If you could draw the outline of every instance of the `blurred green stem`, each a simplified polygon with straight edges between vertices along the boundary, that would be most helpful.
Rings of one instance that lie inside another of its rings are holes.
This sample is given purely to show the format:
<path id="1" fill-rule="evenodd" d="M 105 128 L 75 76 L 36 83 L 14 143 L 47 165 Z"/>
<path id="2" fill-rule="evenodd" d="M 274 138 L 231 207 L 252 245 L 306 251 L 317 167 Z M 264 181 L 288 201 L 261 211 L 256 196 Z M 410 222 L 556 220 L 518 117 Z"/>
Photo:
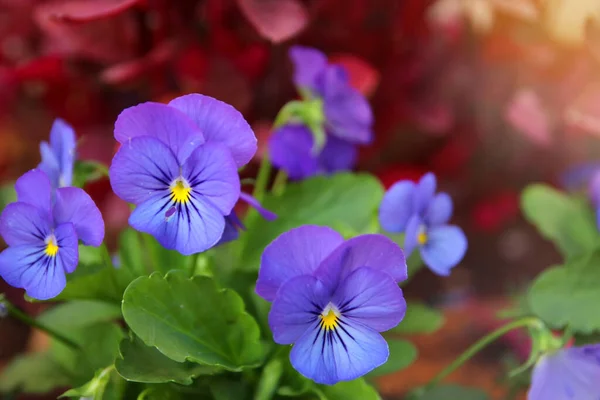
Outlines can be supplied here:
<path id="1" fill-rule="evenodd" d="M 268 184 L 271 172 L 272 166 L 268 154 L 264 154 L 260 165 L 253 193 L 253 197 L 260 202 L 262 201 L 266 188 Z"/>
<path id="2" fill-rule="evenodd" d="M 287 174 L 284 170 L 279 170 L 275 178 L 272 191 L 276 196 L 280 196 L 284 193 L 287 182 L 288 175 Z"/>

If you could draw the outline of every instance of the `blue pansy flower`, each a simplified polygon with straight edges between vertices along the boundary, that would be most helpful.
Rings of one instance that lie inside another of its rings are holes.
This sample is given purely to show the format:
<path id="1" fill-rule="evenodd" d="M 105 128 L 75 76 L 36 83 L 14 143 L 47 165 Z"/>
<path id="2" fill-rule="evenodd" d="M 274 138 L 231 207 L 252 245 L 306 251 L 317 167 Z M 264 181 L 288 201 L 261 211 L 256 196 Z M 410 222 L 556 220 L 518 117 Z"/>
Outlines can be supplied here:
<path id="1" fill-rule="evenodd" d="M 7 206 L 0 216 L 0 233 L 9 247 L 0 254 L 0 276 L 11 286 L 25 289 L 29 297 L 44 300 L 57 296 L 66 286 L 66 274 L 75 271 L 78 261 L 78 239 L 87 245 L 100 246 L 104 236 L 104 223 L 100 212 L 90 197 L 82 189 L 73 187 L 60 188 L 53 191 L 49 178 L 41 170 L 32 170 L 18 179 L 15 186 L 18 201 Z"/>
<path id="2" fill-rule="evenodd" d="M 331 385 L 341 381 L 356 379 L 386 362 L 389 355 L 388 345 L 380 333 L 394 327 L 404 318 L 407 304 L 397 283 L 407 279 L 407 268 L 402 250 L 383 235 L 364 235 L 345 241 L 339 233 L 327 227 L 303 226 L 284 233 L 267 246 L 262 256 L 256 290 L 259 295 L 273 304 L 269 314 L 269 323 L 275 342 L 284 345 L 293 344 L 289 359 L 293 367 L 306 377 L 318 383 Z"/>
<path id="3" fill-rule="evenodd" d="M 416 184 L 411 181 L 400 181 L 393 185 L 385 194 L 379 209 L 379 220 L 383 229 L 392 233 L 405 233 L 404 251 L 408 256 L 417 247 L 425 264 L 435 273 L 441 275 L 449 275 L 451 269 L 461 261 L 467 249 L 467 239 L 460 227 L 448 224 L 452 214 L 453 204 L 449 195 L 445 193 L 435 194 L 436 188 L 436 179 L 432 173 L 428 173 Z"/>
<path id="4" fill-rule="evenodd" d="M 600 345 L 595 344 L 577 347 L 565 348 L 542 356 L 535 365 L 532 376 L 531 385 L 528 394 L 528 400 L 596 400 L 600 398 Z"/>
<path id="5" fill-rule="evenodd" d="M 119 115 L 115 125 L 115 137 L 122 145 L 113 160 L 109 172 L 112 188 L 119 197 L 137 206 L 129 218 L 130 225 L 137 230 L 151 234 L 167 249 L 174 249 L 186 255 L 204 251 L 217 244 L 222 238 L 226 225 L 226 217 L 231 215 L 233 208 L 240 196 L 240 182 L 237 170 L 250 160 L 256 151 L 257 143 L 254 133 L 241 114 L 231 106 L 210 97 L 197 94 L 191 94 L 174 99 L 168 105 L 150 102 L 128 108 Z"/>
<path id="6" fill-rule="evenodd" d="M 72 186 L 73 173 L 75 158 L 76 140 L 74 131 L 72 127 L 62 119 L 58 118 L 53 123 L 50 134 L 50 143 L 43 141 L 40 144 L 40 149 L 42 160 L 37 168 L 46 173 L 51 182 L 53 188 Z"/>
<path id="7" fill-rule="evenodd" d="M 357 145 L 370 143 L 372 139 L 373 114 L 370 106 L 365 97 L 350 85 L 347 71 L 340 65 L 328 64 L 325 54 L 315 49 L 301 46 L 293 46 L 288 53 L 294 65 L 294 83 L 307 101 L 312 100 L 312 105 L 319 104 L 321 109 L 314 111 L 322 117 L 323 130 L 325 134 L 325 142 L 322 148 L 315 147 L 315 139 L 308 126 L 300 123 L 291 123 L 278 128 L 270 138 L 269 151 L 273 164 L 287 172 L 290 177 L 300 179 L 320 173 L 331 173 L 337 171 L 351 169 L 356 161 Z"/>

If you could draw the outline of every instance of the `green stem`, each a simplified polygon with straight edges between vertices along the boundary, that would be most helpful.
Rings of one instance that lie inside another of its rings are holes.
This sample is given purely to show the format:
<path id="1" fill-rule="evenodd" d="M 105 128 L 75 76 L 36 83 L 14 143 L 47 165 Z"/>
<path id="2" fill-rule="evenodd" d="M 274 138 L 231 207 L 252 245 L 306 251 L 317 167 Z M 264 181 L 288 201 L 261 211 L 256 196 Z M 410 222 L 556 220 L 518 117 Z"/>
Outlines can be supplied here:
<path id="1" fill-rule="evenodd" d="M 283 170 L 279 170 L 275 177 L 272 189 L 272 192 L 277 196 L 279 196 L 283 194 L 285 190 L 286 185 L 288 176 L 286 172 Z"/>
<path id="2" fill-rule="evenodd" d="M 106 265 L 106 266 L 112 268 L 110 269 L 114 269 L 114 267 L 110 253 L 105 243 L 102 243 L 101 248 L 102 246 L 102 255 L 104 262 Z"/>
<path id="3" fill-rule="evenodd" d="M 268 154 L 264 154 L 260 165 L 253 193 L 254 198 L 261 202 L 266 191 L 272 167 Z"/>
<path id="4" fill-rule="evenodd" d="M 511 322 L 503 326 L 492 332 L 475 343 L 459 356 L 458 358 L 439 373 L 425 386 L 425 391 L 434 386 L 470 359 L 477 353 L 490 344 L 510 331 L 520 328 L 527 327 L 531 327 L 538 328 L 543 326 L 541 321 L 537 318 L 533 317 L 525 317 Z"/>
<path id="5" fill-rule="evenodd" d="M 2 303 L 6 309 L 9 315 L 17 319 L 30 326 L 46 333 L 55 339 L 76 350 L 80 348 L 78 345 L 70 339 L 58 332 L 53 329 L 48 327 L 27 315 L 14 306 L 6 300 L 2 300 Z"/>

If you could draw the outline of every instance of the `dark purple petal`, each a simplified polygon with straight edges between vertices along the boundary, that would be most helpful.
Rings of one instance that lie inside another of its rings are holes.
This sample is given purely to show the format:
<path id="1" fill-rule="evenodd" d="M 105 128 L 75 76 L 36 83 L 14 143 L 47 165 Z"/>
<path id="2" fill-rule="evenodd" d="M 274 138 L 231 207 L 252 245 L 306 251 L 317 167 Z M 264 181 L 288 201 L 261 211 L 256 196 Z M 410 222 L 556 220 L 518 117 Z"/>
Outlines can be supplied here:
<path id="1" fill-rule="evenodd" d="M 244 201 L 252 207 L 257 210 L 260 215 L 265 219 L 269 221 L 274 221 L 277 217 L 277 215 L 263 207 L 262 206 L 259 201 L 252 196 L 243 192 L 240 192 L 240 200 Z"/>
<path id="2" fill-rule="evenodd" d="M 281 344 L 292 344 L 302 336 L 313 324 L 319 320 L 319 316 L 330 300 L 330 293 L 320 281 L 314 277 L 309 275 L 301 275 L 288 280 L 281 287 L 274 301 L 269 314 L 269 325 L 273 333 L 273 338 L 276 343 Z"/>
<path id="3" fill-rule="evenodd" d="M 186 179 L 193 190 L 192 193 L 195 198 L 203 198 L 205 202 L 210 204 L 216 209 L 220 211 L 223 216 L 230 214 L 240 195 L 240 182 L 236 164 L 227 148 L 223 145 L 218 143 L 207 143 L 196 148 L 183 165 L 181 174 Z"/>
<path id="4" fill-rule="evenodd" d="M 34 169 L 21 176 L 15 183 L 15 190 L 17 194 L 18 201 L 29 204 L 39 209 L 45 213 L 50 214 L 52 201 L 52 190 L 51 183 L 46 174 L 40 170 Z"/>
<path id="5" fill-rule="evenodd" d="M 458 264 L 463 258 L 466 252 L 468 245 L 467 239 L 460 227 L 449 225 L 429 229 L 427 232 L 427 242 L 421 248 L 421 256 L 425 264 L 436 274 L 446 276 L 450 274 L 450 270 Z"/>
<path id="6" fill-rule="evenodd" d="M 122 145 L 114 157 L 109 170 L 109 175 L 112 188 L 116 195 L 128 202 L 135 204 L 139 204 L 159 193 L 165 193 L 171 184 L 180 174 L 179 167 L 175 155 L 162 141 L 152 137 L 138 137 Z"/>
<path id="7" fill-rule="evenodd" d="M 117 141 L 123 145 L 130 143 L 135 138 L 148 136 L 156 138 L 163 142 L 175 155 L 180 165 L 184 162 L 197 146 L 205 142 L 202 132 L 189 117 L 177 109 L 160 103 L 146 102 L 126 109 L 119 115 L 115 124 L 114 136 Z"/>
<path id="8" fill-rule="evenodd" d="M 290 354 L 290 360 L 293 367 L 304 376 L 320 384 L 332 385 L 341 381 L 349 381 L 360 377 L 386 362 L 389 355 L 388 345 L 384 338 L 377 332 L 361 324 L 342 317 L 339 321 L 338 327 L 330 330 L 321 329 L 317 322 L 303 334 L 294 345 Z"/>
<path id="9" fill-rule="evenodd" d="M 104 222 L 100 211 L 92 199 L 83 189 L 71 187 L 57 189 L 56 194 L 56 200 L 53 211 L 54 219 L 57 225 L 65 223 L 72 223 L 78 237 L 84 244 L 92 246 L 101 246 L 104 236 Z"/>
<path id="10" fill-rule="evenodd" d="M 414 214 L 414 200 L 416 188 L 414 183 L 410 181 L 400 181 L 391 186 L 384 196 L 381 203 L 379 211 L 379 221 L 383 229 L 388 232 L 396 233 L 400 233 L 405 231 L 409 218 Z"/>
<path id="11" fill-rule="evenodd" d="M 225 227 L 222 236 L 217 245 L 221 245 L 235 240 L 239 237 L 239 230 L 244 229 L 243 225 L 235 213 L 236 212 L 232 212 L 231 214 L 225 217 Z"/>
<path id="12" fill-rule="evenodd" d="M 365 267 L 354 270 L 341 284 L 333 295 L 332 303 L 337 306 L 343 317 L 362 324 L 379 332 L 385 331 L 397 326 L 404 317 L 406 310 L 406 303 L 402 291 L 394 280 L 386 273 Z"/>
<path id="13" fill-rule="evenodd" d="M 319 171 L 328 174 L 343 171 L 351 170 L 355 166 L 358 154 L 358 150 L 355 144 L 345 141 L 334 136 L 328 135 L 325 146 L 318 157 Z"/>
<path id="14" fill-rule="evenodd" d="M 0 216 L 0 233 L 7 244 L 11 246 L 38 244 L 43 244 L 47 236 L 51 233 L 52 225 L 49 214 L 44 213 L 43 211 L 29 204 L 21 202 L 17 202 L 7 205 Z"/>
<path id="15" fill-rule="evenodd" d="M 317 49 L 301 46 L 292 46 L 289 50 L 289 56 L 294 65 L 294 83 L 299 88 L 305 88 L 316 92 L 317 77 L 322 73 L 323 73 L 327 65 L 327 59 L 325 55 Z"/>
<path id="16" fill-rule="evenodd" d="M 323 261 L 339 246 L 343 243 L 343 237 L 331 228 L 311 225 L 306 225 L 291 230 L 282 234 L 266 247 L 263 253 L 255 292 L 268 301 L 273 301 L 278 290 L 286 281 L 300 275 L 312 275 Z"/>
<path id="17" fill-rule="evenodd" d="M 369 267 L 387 274 L 396 282 L 404 281 L 407 277 L 407 267 L 404 255 L 399 246 L 385 236 L 378 234 L 369 234 L 356 237 L 346 241 L 324 260 L 314 274 L 318 278 L 334 292 L 344 280 L 357 269 L 363 267 Z"/>
<path id="18" fill-rule="evenodd" d="M 257 147 L 257 140 L 253 131 L 241 113 L 229 104 L 222 102 L 211 97 L 198 94 L 190 94 L 173 99 L 168 105 L 184 113 L 199 127 L 207 143 L 220 143 L 226 146 L 232 154 L 238 168 L 248 163 L 256 153 Z"/>
<path id="19" fill-rule="evenodd" d="M 429 206 L 426 211 L 424 219 L 426 223 L 429 227 L 441 225 L 446 224 L 450 219 L 452 214 L 453 208 L 453 204 L 452 200 L 448 194 L 444 193 L 440 193 L 435 195 Z"/>
<path id="20" fill-rule="evenodd" d="M 50 144 L 55 155 L 59 162 L 59 174 L 58 187 L 70 186 L 72 183 L 74 164 L 75 160 L 76 140 L 75 133 L 72 127 L 60 118 L 57 118 L 53 123 L 50 134 Z"/>
<path id="21" fill-rule="evenodd" d="M 528 396 L 528 400 L 594 400 L 600 398 L 600 387 L 598 383 L 600 376 L 600 345 L 590 345 L 589 346 L 575 347 L 560 350 L 554 353 L 542 356 L 534 368 Z"/>
<path id="22" fill-rule="evenodd" d="M 406 257 L 410 257 L 413 251 L 418 245 L 418 236 L 422 229 L 424 229 L 424 222 L 418 215 L 414 215 L 410 217 L 407 224 L 405 233 L 403 250 Z"/>
<path id="23" fill-rule="evenodd" d="M 416 213 L 423 217 L 423 215 L 429 206 L 432 200 L 435 193 L 437 184 L 435 175 L 432 173 L 426 173 L 420 180 L 416 186 L 416 190 L 414 200 L 414 208 Z"/>
<path id="24" fill-rule="evenodd" d="M 284 125 L 273 133 L 269 140 L 269 154 L 273 165 L 285 171 L 291 179 L 300 180 L 315 175 L 319 172 L 319 165 L 317 156 L 312 153 L 313 143 L 313 138 L 311 132 L 303 125 Z"/>

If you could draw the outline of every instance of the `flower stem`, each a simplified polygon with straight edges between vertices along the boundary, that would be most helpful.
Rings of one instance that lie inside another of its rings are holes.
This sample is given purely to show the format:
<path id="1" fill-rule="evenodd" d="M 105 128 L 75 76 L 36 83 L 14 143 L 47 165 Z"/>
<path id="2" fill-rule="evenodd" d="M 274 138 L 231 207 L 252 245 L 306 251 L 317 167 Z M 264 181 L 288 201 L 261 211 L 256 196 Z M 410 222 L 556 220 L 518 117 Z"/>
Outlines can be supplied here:
<path id="1" fill-rule="evenodd" d="M 55 339 L 72 348 L 76 350 L 80 347 L 70 339 L 60 333 L 49 327 L 37 321 L 21 311 L 6 300 L 2 299 L 0 301 L 7 311 L 9 315 L 32 327 L 37 329 L 46 333 Z"/>
<path id="2" fill-rule="evenodd" d="M 279 170 L 275 177 L 275 179 L 273 185 L 272 192 L 277 196 L 279 196 L 283 194 L 285 190 L 286 185 L 288 176 L 286 172 L 283 170 Z"/>
<path id="3" fill-rule="evenodd" d="M 263 197 L 267 187 L 272 167 L 268 154 L 264 154 L 260 165 L 253 193 L 253 197 L 260 202 L 263 200 Z"/>
<path id="4" fill-rule="evenodd" d="M 435 376 L 425 387 L 425 391 L 438 384 L 442 380 L 465 363 L 481 350 L 510 331 L 520 328 L 527 327 L 539 328 L 543 327 L 543 323 L 538 318 L 532 317 L 523 317 L 523 318 L 513 321 L 501 327 L 485 336 L 471 346 L 465 351 L 453 362 Z"/>

